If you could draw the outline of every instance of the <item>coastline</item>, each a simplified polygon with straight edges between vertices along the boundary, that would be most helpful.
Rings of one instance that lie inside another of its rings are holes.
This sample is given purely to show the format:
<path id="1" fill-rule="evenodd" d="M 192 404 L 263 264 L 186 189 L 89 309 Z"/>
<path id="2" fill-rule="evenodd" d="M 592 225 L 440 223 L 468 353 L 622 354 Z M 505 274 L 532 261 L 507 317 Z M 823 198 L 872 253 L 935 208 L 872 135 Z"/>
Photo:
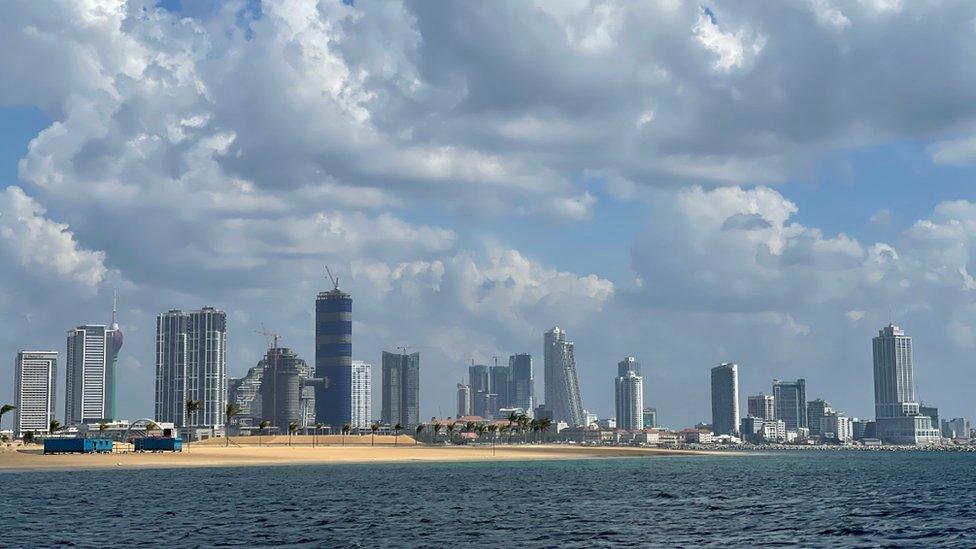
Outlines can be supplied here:
<path id="1" fill-rule="evenodd" d="M 82 454 L 44 455 L 41 446 L 4 448 L 0 453 L 0 472 L 54 471 L 202 467 L 231 467 L 373 463 L 470 462 L 629 458 L 639 457 L 689 455 L 716 455 L 712 452 L 634 447 L 586 447 L 566 445 L 498 445 L 494 450 L 489 446 L 434 446 L 411 444 L 376 444 L 320 445 L 316 447 L 301 445 L 233 445 L 226 447 L 221 444 L 198 443 L 181 453 L 153 453 L 115 452 L 108 454 Z"/>

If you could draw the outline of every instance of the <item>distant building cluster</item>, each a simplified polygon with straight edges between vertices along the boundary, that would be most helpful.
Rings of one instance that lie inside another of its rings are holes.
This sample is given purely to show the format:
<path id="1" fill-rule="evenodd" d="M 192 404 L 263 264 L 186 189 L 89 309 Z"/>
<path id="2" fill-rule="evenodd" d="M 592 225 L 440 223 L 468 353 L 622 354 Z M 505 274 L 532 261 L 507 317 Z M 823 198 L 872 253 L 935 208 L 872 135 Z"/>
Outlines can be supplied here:
<path id="1" fill-rule="evenodd" d="M 536 402 L 533 357 L 530 353 L 511 353 L 506 364 L 495 358 L 492 364 L 470 363 L 465 379 L 456 385 L 456 419 L 421 421 L 421 354 L 406 347 L 381 352 L 379 418 L 372 417 L 373 371 L 371 363 L 353 359 L 353 298 L 335 286 L 315 297 L 314 362 L 307 362 L 289 347 L 279 346 L 280 335 L 272 334 L 268 351 L 241 377 L 227 376 L 227 314 L 210 306 L 192 311 L 173 309 L 157 316 L 155 339 L 155 388 L 153 417 L 135 421 L 163 424 L 190 439 L 223 436 L 225 432 L 289 432 L 297 428 L 388 432 L 462 423 L 468 427 L 464 437 L 476 439 L 480 428 L 528 437 L 534 427 L 538 436 L 585 444 L 647 444 L 651 445 L 737 443 L 772 444 L 807 443 L 928 445 L 952 439 L 968 442 L 973 432 L 966 418 L 940 419 L 938 409 L 916 401 L 912 341 L 899 327 L 889 324 L 872 340 L 875 412 L 873 421 L 849 416 L 819 397 L 808 401 L 806 380 L 772 380 L 771 393 L 747 396 L 745 411 L 740 410 L 739 365 L 728 361 L 710 369 L 711 423 L 675 431 L 661 427 L 657 408 L 646 405 L 643 365 L 632 355 L 617 362 L 613 378 L 615 417 L 603 418 L 584 409 L 574 347 L 565 330 L 555 326 L 543 334 L 543 403 Z M 60 365 L 57 350 L 25 350 L 17 353 L 14 371 L 14 436 L 52 436 L 57 431 L 125 433 L 132 423 L 117 416 L 117 363 L 124 339 L 114 305 L 111 324 L 83 324 L 67 332 L 65 363 Z M 59 366 L 63 366 L 65 386 L 64 427 L 56 421 Z"/>

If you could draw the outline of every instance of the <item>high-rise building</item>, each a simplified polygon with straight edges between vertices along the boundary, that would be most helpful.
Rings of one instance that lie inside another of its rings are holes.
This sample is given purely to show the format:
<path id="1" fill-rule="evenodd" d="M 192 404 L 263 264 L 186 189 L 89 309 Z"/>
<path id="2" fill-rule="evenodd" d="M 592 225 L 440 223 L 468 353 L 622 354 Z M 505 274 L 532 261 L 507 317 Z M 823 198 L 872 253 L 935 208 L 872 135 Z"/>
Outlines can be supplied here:
<path id="1" fill-rule="evenodd" d="M 115 407 L 116 373 L 118 353 L 123 343 L 123 334 L 116 321 L 114 308 L 112 325 L 82 325 L 68 332 L 65 368 L 66 372 L 65 423 L 70 426 L 87 422 L 99 422 L 113 420 L 116 413 Z"/>
<path id="2" fill-rule="evenodd" d="M 473 415 L 472 400 L 471 386 L 463 383 L 457 383 L 457 417 L 460 417 Z"/>
<path id="3" fill-rule="evenodd" d="M 770 420 L 775 419 L 775 414 L 774 399 L 772 395 L 761 394 L 747 397 L 747 408 L 748 416 L 765 420 Z"/>
<path id="4" fill-rule="evenodd" d="M 337 281 L 332 291 L 318 293 L 316 300 L 315 331 L 315 377 L 324 379 L 328 382 L 316 385 L 315 391 L 316 413 L 316 421 L 331 426 L 337 430 L 343 425 L 352 423 L 352 309 L 353 301 L 350 295 L 339 290 Z"/>
<path id="5" fill-rule="evenodd" d="M 615 380 L 615 392 L 616 418 L 618 428 L 630 431 L 635 431 L 643 428 L 643 379 L 632 368 L 624 371 L 622 376 L 618 376 Z"/>
<path id="6" fill-rule="evenodd" d="M 654 407 L 645 407 L 643 413 L 643 428 L 654 428 L 658 427 L 657 409 Z"/>
<path id="7" fill-rule="evenodd" d="M 487 365 L 473 364 L 468 368 L 472 402 L 472 414 L 487 418 L 489 414 L 487 394 L 492 393 L 491 386 L 491 382 L 490 367 Z"/>
<path id="8" fill-rule="evenodd" d="M 829 411 L 816 420 L 819 425 L 818 434 L 826 440 L 830 440 L 842 443 L 850 442 L 854 439 L 853 424 L 850 418 L 844 414 L 839 412 Z M 808 419 L 813 423 L 814 419 L 812 416 Z"/>
<path id="9" fill-rule="evenodd" d="M 214 427 L 223 425 L 227 398 L 226 354 L 226 313 L 208 306 L 200 310 L 187 312 L 175 309 L 157 316 L 156 344 L 155 419 L 162 422 L 171 422 L 178 427 Z M 191 414 L 186 411 L 186 404 L 189 400 L 200 401 L 200 408 Z"/>
<path id="10" fill-rule="evenodd" d="M 544 334 L 544 363 L 545 407 L 552 412 L 554 422 L 564 421 L 571 426 L 584 425 L 583 407 L 577 373 L 573 342 L 566 340 L 566 332 L 555 326 Z"/>
<path id="11" fill-rule="evenodd" d="M 233 419 L 236 425 L 258 425 L 263 418 L 263 404 L 260 391 L 264 375 L 264 359 L 257 366 L 250 368 L 244 376 L 237 378 L 228 378 L 228 403 L 236 405 L 241 412 Z"/>
<path id="12" fill-rule="evenodd" d="M 520 353 L 509 356 L 509 366 L 511 370 L 512 385 L 511 392 L 512 401 L 510 406 L 524 410 L 526 414 L 532 414 L 535 406 L 532 354 Z"/>
<path id="13" fill-rule="evenodd" d="M 894 444 L 926 444 L 935 443 L 940 440 L 939 431 L 931 424 L 931 417 L 921 414 L 915 394 L 912 341 L 899 327 L 890 324 L 880 330 L 878 336 L 873 339 L 874 388 L 877 436 L 885 443 Z"/>
<path id="14" fill-rule="evenodd" d="M 363 361 L 352 361 L 352 416 L 350 424 L 352 428 L 365 429 L 370 428 L 371 422 L 371 412 L 372 408 L 371 391 L 371 373 L 372 365 Z"/>
<path id="15" fill-rule="evenodd" d="M 946 422 L 949 434 L 947 438 L 961 439 L 968 440 L 970 437 L 970 422 L 964 418 L 954 418 Z"/>
<path id="16" fill-rule="evenodd" d="M 50 423 L 55 417 L 57 364 L 58 355 L 57 351 L 21 351 L 17 354 L 14 371 L 14 437 L 20 437 L 26 432 L 37 434 L 49 433 Z"/>
<path id="17" fill-rule="evenodd" d="M 712 432 L 718 435 L 733 435 L 737 434 L 740 422 L 738 398 L 738 365 L 733 363 L 724 363 L 711 369 Z"/>
<path id="18" fill-rule="evenodd" d="M 928 406 L 923 403 L 921 403 L 919 409 L 920 414 L 926 416 L 930 417 L 933 428 L 937 428 L 941 425 L 940 421 L 939 412 L 938 408 L 934 406 Z"/>
<path id="19" fill-rule="evenodd" d="M 268 349 L 266 355 L 259 363 L 259 367 L 263 369 L 263 378 L 260 391 L 261 396 L 262 420 L 267 420 L 282 433 L 288 432 L 289 425 L 293 422 L 304 428 L 315 423 L 314 406 L 313 368 L 292 349 L 283 347 L 273 347 Z"/>
<path id="20" fill-rule="evenodd" d="M 634 372 L 638 376 L 642 376 L 641 371 L 640 364 L 635 357 L 626 357 L 618 363 L 618 377 L 625 377 L 627 372 L 630 371 Z"/>
<path id="21" fill-rule="evenodd" d="M 794 381 L 787 381 L 773 380 L 773 394 L 776 418 L 784 422 L 787 430 L 796 431 L 800 429 L 809 427 L 807 416 L 805 380 L 801 378 Z"/>
<path id="22" fill-rule="evenodd" d="M 496 364 L 490 367 L 489 372 L 490 384 L 491 392 L 497 395 L 497 407 L 490 410 L 491 415 L 495 415 L 500 408 L 508 408 L 513 407 L 513 380 L 510 367 Z"/>
<path id="23" fill-rule="evenodd" d="M 412 428 L 419 424 L 420 360 L 420 354 L 416 352 L 411 354 L 382 352 L 382 394 L 381 421 L 391 426 L 399 424 L 406 428 Z"/>
<path id="24" fill-rule="evenodd" d="M 822 399 L 816 399 L 807 403 L 807 419 L 809 427 L 810 436 L 813 437 L 821 436 L 821 419 L 833 412 L 829 403 Z"/>

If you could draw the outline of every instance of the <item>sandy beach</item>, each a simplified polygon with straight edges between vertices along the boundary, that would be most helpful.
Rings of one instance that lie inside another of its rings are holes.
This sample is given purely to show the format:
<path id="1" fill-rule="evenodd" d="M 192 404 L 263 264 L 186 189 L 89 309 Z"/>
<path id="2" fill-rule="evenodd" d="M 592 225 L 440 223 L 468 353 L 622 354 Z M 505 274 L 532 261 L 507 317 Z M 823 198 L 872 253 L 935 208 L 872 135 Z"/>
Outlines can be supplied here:
<path id="1" fill-rule="evenodd" d="M 313 447 L 311 437 L 294 437 L 292 446 L 287 446 L 287 436 L 265 437 L 259 442 L 258 437 L 233 438 L 231 446 L 225 446 L 222 439 L 195 443 L 181 453 L 142 453 L 119 451 L 109 454 L 93 454 L 43 455 L 41 445 L 5 447 L 0 451 L 0 471 L 104 469 L 112 468 L 129 469 L 153 468 L 214 467 L 348 463 L 490 461 L 610 458 L 706 454 L 702 452 L 663 449 L 627 447 L 585 447 L 561 445 L 497 445 L 494 450 L 488 446 L 435 446 L 417 445 L 407 437 L 401 436 L 395 445 L 392 437 L 377 436 L 375 446 L 369 444 L 369 437 L 348 437 L 344 446 L 336 437 L 317 437 L 317 446 Z"/>

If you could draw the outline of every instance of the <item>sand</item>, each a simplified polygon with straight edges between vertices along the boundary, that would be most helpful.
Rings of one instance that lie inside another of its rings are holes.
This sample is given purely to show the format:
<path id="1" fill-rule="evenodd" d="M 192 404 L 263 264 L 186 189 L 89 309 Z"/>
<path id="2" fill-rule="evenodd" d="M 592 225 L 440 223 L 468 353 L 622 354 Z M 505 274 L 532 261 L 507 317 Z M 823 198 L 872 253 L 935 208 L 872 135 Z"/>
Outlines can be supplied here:
<path id="1" fill-rule="evenodd" d="M 391 437 L 376 437 L 376 446 L 369 445 L 369 437 L 347 437 L 346 445 L 332 444 L 332 437 L 318 437 L 319 446 L 311 447 L 311 437 L 295 437 L 292 446 L 271 444 L 288 440 L 284 437 L 264 437 L 262 446 L 258 444 L 258 437 L 231 438 L 235 443 L 226 448 L 222 439 L 195 443 L 181 453 L 152 453 L 116 452 L 111 454 L 77 455 L 43 455 L 41 446 L 7 447 L 0 450 L 0 471 L 105 469 L 112 468 L 124 469 L 253 466 L 350 463 L 492 461 L 538 460 L 637 457 L 668 455 L 695 455 L 703 452 L 631 447 L 584 447 L 565 445 L 497 445 L 494 450 L 487 446 L 434 446 L 418 445 L 402 436 L 396 445 Z M 322 445 L 322 440 L 328 440 L 328 445 Z"/>

